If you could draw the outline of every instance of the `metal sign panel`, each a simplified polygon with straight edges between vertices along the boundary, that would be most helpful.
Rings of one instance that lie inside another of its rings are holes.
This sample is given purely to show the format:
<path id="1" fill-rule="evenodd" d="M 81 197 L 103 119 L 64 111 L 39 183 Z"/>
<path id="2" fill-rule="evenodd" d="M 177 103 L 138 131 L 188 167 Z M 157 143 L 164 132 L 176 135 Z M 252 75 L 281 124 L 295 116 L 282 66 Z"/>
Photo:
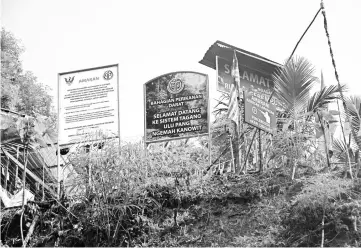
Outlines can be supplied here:
<path id="1" fill-rule="evenodd" d="M 276 129 L 276 108 L 273 103 L 268 103 L 267 95 L 259 91 L 255 90 L 249 90 L 244 93 L 245 103 L 245 122 L 254 126 L 262 130 L 267 132 L 271 132 Z"/>
<path id="2" fill-rule="evenodd" d="M 107 138 L 112 138 L 119 137 L 119 108 L 118 103 L 119 99 L 118 84 L 118 65 L 111 65 L 107 66 L 69 72 L 58 74 L 58 94 L 59 144 L 62 145 L 81 142 L 86 137 L 100 131 L 107 134 Z"/>
<path id="3" fill-rule="evenodd" d="M 257 90 L 262 92 L 266 95 L 270 96 L 274 87 L 274 84 L 272 80 L 270 75 L 263 73 L 253 69 L 247 67 L 239 63 L 240 80 L 240 84 L 243 91 L 250 90 Z M 217 90 L 224 93 L 229 93 L 230 89 L 233 79 L 231 73 L 232 66 L 232 62 L 217 56 L 216 58 L 217 80 Z M 276 107 L 278 111 L 284 110 L 286 105 L 277 98 L 273 96 L 271 101 Z"/>
<path id="4" fill-rule="evenodd" d="M 208 77 L 207 75 L 195 72 L 174 72 L 157 77 L 144 84 L 145 134 L 145 142 L 149 143 L 183 138 L 187 138 L 209 134 L 209 97 Z"/>
<path id="5" fill-rule="evenodd" d="M 217 56 L 216 57 L 216 64 L 217 84 L 217 88 L 216 86 L 217 91 L 219 91 L 223 93 L 230 93 L 231 86 L 233 82 L 233 79 L 231 73 L 231 69 L 232 63 L 230 63 L 226 60 Z"/>

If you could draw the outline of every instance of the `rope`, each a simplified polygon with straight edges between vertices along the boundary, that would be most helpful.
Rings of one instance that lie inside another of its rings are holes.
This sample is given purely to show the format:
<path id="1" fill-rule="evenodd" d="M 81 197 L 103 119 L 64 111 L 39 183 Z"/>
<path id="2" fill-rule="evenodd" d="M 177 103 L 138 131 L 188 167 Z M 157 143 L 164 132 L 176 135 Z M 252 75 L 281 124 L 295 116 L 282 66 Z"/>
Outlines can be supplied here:
<path id="1" fill-rule="evenodd" d="M 328 44 L 331 57 L 334 70 L 336 79 L 337 81 L 340 94 L 343 105 L 346 115 L 347 120 L 351 125 L 349 112 L 347 107 L 346 104 L 341 85 L 339 80 L 339 76 L 337 70 L 333 52 L 331 45 L 330 34 L 329 36 L 327 21 L 323 0 L 321 0 L 321 5 L 322 13 L 324 17 L 324 27 L 326 35 L 328 40 Z M 340 121 L 341 130 L 343 135 L 343 137 L 345 144 L 347 144 L 345 136 L 344 129 L 341 118 L 341 115 L 339 115 Z M 347 154 L 347 158 L 350 169 L 351 176 L 352 178 L 352 174 L 351 165 L 349 151 L 345 154 Z"/>

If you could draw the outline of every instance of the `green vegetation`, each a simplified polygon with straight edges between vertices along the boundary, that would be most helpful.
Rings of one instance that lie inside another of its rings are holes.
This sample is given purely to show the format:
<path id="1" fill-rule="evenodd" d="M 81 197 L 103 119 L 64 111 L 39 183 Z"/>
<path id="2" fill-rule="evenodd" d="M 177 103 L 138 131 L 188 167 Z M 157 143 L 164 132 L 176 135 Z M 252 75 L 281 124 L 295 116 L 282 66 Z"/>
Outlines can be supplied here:
<path id="1" fill-rule="evenodd" d="M 335 86 L 326 87 L 311 95 L 310 88 L 317 80 L 312 74 L 312 66 L 306 59 L 298 58 L 291 60 L 274 78 L 277 95 L 287 103 L 289 108 L 278 114 L 278 130 L 271 135 L 264 134 L 261 140 L 263 169 L 249 160 L 245 167 L 235 173 L 229 169 L 230 151 L 230 139 L 235 150 L 241 150 L 240 161 L 246 160 L 245 150 L 252 140 L 253 128 L 245 125 L 241 134 L 237 133 L 235 125 L 224 117 L 228 106 L 226 97 L 220 101 L 217 118 L 212 125 L 212 158 L 209 158 L 207 138 L 201 138 L 195 142 L 174 141 L 165 146 L 153 143 L 145 153 L 143 143 L 117 145 L 117 142 L 103 137 L 68 153 L 66 166 L 77 172 L 68 175 L 66 188 L 61 186 L 59 200 L 48 196 L 45 200 L 30 202 L 21 208 L 14 208 L 1 211 L 1 243 L 6 246 L 159 246 L 169 247 L 180 246 L 262 246 L 266 247 L 287 246 L 358 246 L 361 237 L 359 220 L 361 197 L 359 174 L 360 160 L 360 99 L 352 96 L 347 102 L 351 131 L 347 139 L 348 143 L 335 139 L 331 142 L 330 127 L 335 120 L 334 115 L 345 119 L 345 111 L 328 111 L 328 105 L 338 99 L 339 89 Z M 48 133 L 51 122 L 32 111 L 36 110 L 50 117 L 50 102 L 43 103 L 41 99 L 49 99 L 46 94 L 40 94 L 39 98 L 15 98 L 16 93 L 28 95 L 31 90 L 43 88 L 36 84 L 34 77 L 21 73 L 21 64 L 18 59 L 22 49 L 11 34 L 2 30 L 2 48 L 9 64 L 2 73 L 4 92 L 1 99 L 2 106 L 34 116 L 18 123 L 17 132 L 26 144 L 40 143 L 41 137 Z M 253 146 L 250 153 L 257 156 L 259 147 Z M 353 164 L 348 164 L 346 153 L 350 155 Z M 28 79 L 16 81 L 23 76 Z M 209 159 L 216 162 L 210 166 Z"/>

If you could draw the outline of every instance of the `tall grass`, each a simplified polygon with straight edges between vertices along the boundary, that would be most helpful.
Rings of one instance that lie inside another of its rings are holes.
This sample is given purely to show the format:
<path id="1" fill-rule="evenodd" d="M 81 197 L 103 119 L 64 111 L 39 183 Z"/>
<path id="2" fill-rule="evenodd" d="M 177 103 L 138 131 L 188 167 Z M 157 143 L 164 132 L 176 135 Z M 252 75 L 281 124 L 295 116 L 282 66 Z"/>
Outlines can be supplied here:
<path id="1" fill-rule="evenodd" d="M 69 160 L 78 175 L 76 177 L 72 176 L 72 187 L 82 189 L 73 195 L 78 201 L 73 207 L 73 211 L 80 216 L 83 235 L 78 236 L 88 245 L 106 246 L 125 245 L 135 245 L 137 238 L 156 229 L 157 224 L 151 219 L 165 206 L 172 208 L 178 208 L 182 198 L 186 198 L 188 194 L 196 195 L 202 191 L 205 180 L 202 172 L 208 166 L 208 151 L 204 146 L 197 147 L 187 144 L 174 144 L 166 148 L 161 145 L 152 145 L 146 154 L 142 143 L 126 143 L 119 146 L 118 143 L 107 139 L 87 143 L 87 148 L 81 147 L 69 156 Z"/>

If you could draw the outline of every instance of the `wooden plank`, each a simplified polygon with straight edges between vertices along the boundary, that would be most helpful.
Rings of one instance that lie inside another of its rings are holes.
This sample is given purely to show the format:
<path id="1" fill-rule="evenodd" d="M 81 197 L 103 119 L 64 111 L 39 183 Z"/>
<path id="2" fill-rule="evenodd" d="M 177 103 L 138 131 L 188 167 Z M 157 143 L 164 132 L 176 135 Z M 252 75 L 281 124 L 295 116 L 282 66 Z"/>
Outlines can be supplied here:
<path id="1" fill-rule="evenodd" d="M 32 172 L 29 170 L 27 170 L 27 174 L 34 179 L 34 180 L 42 185 L 55 197 L 56 197 L 56 193 L 47 185 L 43 183 L 43 181 Z M 24 170 L 24 166 L 15 158 L 9 153 L 3 149 L 3 151 L 6 155 L 9 158 L 18 166 L 23 170 Z"/>
<path id="2" fill-rule="evenodd" d="M 5 190 L 9 190 L 7 189 L 8 183 L 9 169 L 9 167 L 10 161 L 8 157 L 6 163 L 5 178 Z"/>

